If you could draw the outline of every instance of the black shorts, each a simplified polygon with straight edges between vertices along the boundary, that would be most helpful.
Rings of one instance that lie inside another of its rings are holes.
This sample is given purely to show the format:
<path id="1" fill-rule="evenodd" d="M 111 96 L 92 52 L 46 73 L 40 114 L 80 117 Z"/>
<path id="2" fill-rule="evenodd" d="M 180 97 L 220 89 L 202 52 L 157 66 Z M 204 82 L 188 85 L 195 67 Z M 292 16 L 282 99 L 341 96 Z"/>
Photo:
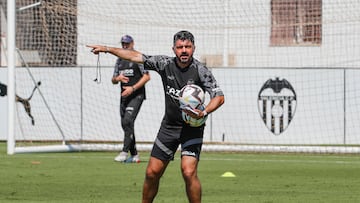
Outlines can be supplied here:
<path id="1" fill-rule="evenodd" d="M 181 156 L 193 156 L 199 160 L 200 156 L 201 149 L 203 141 L 204 126 L 198 127 L 191 127 L 186 125 L 182 126 L 172 126 L 162 123 L 156 139 L 150 156 L 157 158 L 161 160 L 173 160 L 180 143 L 181 147 Z"/>

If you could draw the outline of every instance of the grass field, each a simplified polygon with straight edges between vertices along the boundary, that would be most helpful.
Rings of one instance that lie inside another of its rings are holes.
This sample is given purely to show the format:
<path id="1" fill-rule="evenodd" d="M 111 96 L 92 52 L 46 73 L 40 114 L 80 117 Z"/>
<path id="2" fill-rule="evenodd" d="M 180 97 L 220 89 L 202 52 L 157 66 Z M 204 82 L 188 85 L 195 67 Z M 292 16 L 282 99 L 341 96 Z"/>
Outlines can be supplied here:
<path id="1" fill-rule="evenodd" d="M 360 155 L 354 155 L 265 154 L 231 153 L 203 153 L 201 159 L 199 167 L 199 175 L 202 182 L 204 203 L 257 202 L 271 203 L 284 202 L 360 202 Z M 87 202 L 111 202 L 132 203 L 141 202 L 141 193 L 144 174 L 149 152 L 141 152 L 142 162 L 137 164 L 129 164 L 115 163 L 113 159 L 117 152 L 48 153 L 6 155 L 6 143 L 0 143 L 0 202 Z M 176 158 L 169 166 L 161 181 L 160 189 L 154 203 L 187 203 L 183 181 L 179 169 L 179 153 Z M 221 177 L 226 172 L 232 172 L 236 177 Z"/>

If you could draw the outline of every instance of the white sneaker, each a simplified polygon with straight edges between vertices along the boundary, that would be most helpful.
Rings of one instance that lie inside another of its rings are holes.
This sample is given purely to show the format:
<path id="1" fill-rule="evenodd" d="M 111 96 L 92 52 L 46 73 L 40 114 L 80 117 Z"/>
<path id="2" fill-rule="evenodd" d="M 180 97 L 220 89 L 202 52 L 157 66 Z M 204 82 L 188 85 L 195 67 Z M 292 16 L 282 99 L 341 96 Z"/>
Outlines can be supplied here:
<path id="1" fill-rule="evenodd" d="M 120 152 L 119 155 L 114 158 L 114 161 L 123 162 L 126 160 L 127 160 L 128 153 L 126 152 Z"/>
<path id="2" fill-rule="evenodd" d="M 140 158 L 138 154 L 137 155 L 133 155 L 129 157 L 129 158 L 125 160 L 125 163 L 140 163 Z"/>

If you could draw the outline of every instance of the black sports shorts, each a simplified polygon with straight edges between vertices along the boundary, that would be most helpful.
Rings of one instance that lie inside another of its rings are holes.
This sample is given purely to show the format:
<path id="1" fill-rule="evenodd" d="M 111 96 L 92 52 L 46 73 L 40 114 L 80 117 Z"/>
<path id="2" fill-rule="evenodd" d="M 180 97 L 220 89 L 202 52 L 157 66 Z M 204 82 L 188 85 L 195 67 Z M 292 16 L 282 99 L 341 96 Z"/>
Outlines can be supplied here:
<path id="1" fill-rule="evenodd" d="M 150 156 L 155 157 L 161 160 L 173 160 L 180 143 L 181 147 L 181 156 L 193 156 L 199 160 L 200 156 L 201 149 L 203 141 L 204 126 L 198 127 L 191 127 L 187 125 L 181 126 L 172 126 L 162 123 L 160 128 Z"/>

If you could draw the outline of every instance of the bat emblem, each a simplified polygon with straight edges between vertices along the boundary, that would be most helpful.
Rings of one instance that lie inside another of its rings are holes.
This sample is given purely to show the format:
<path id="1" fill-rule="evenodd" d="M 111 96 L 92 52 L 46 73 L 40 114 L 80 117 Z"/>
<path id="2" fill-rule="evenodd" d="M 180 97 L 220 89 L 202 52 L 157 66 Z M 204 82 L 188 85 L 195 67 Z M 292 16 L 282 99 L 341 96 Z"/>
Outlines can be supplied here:
<path id="1" fill-rule="evenodd" d="M 285 79 L 279 79 L 279 76 L 274 79 L 270 79 L 266 81 L 260 90 L 258 96 L 258 109 L 262 120 L 267 128 L 275 135 L 279 135 L 286 130 L 294 117 L 297 103 L 296 93 L 294 89 L 290 83 Z"/>

